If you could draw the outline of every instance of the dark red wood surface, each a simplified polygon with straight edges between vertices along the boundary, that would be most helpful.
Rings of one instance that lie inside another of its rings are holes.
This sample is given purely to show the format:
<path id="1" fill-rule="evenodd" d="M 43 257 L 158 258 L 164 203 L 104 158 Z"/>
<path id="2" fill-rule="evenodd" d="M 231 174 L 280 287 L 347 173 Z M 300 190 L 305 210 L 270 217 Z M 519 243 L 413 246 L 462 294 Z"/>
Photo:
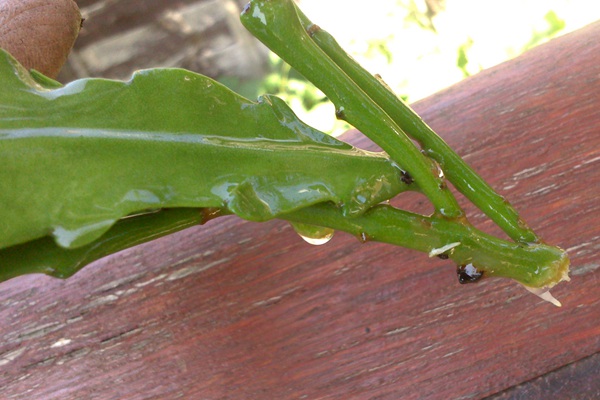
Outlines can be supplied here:
<path id="1" fill-rule="evenodd" d="M 451 263 L 416 252 L 377 243 L 360 244 L 355 238 L 339 232 L 327 245 L 317 247 L 306 244 L 284 222 L 248 223 L 230 216 L 121 253 L 98 262 L 65 281 L 39 276 L 26 276 L 0 284 L 0 398 L 33 399 L 145 399 L 156 398 L 227 399 L 447 399 L 481 398 L 497 394 L 509 398 L 523 384 L 532 389 L 537 378 L 568 379 L 551 371 L 580 371 L 576 377 L 584 382 L 555 393 L 560 398 L 591 399 L 600 392 L 594 370 L 600 349 L 600 275 L 598 257 L 600 244 L 600 23 L 537 48 L 514 60 L 484 72 L 414 105 L 423 118 L 519 210 L 525 219 L 548 242 L 568 249 L 572 260 L 572 282 L 557 286 L 553 292 L 563 303 L 562 309 L 545 303 L 512 282 L 499 279 L 484 280 L 474 285 L 459 286 Z M 485 230 L 497 231 L 477 213 L 471 213 L 474 221 Z M 397 201 L 414 209 L 424 199 L 405 197 Z M 550 398 L 542 391 L 531 391 L 533 398 Z M 368 146 L 355 132 L 350 140 Z"/>

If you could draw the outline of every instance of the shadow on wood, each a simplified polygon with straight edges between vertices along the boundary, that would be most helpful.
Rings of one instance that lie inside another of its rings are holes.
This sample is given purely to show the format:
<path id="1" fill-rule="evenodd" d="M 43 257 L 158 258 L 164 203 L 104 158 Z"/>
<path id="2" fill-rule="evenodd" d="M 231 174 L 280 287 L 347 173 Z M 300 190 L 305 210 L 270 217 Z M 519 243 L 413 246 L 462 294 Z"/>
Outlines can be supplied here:
<path id="1" fill-rule="evenodd" d="M 568 249 L 572 260 L 572 282 L 558 286 L 553 292 L 563 303 L 561 310 L 541 301 L 510 281 L 489 279 L 475 285 L 460 286 L 450 263 L 415 252 L 378 243 L 361 244 L 354 238 L 339 232 L 329 244 L 313 248 L 298 238 L 287 224 L 277 221 L 257 225 L 232 218 L 218 220 L 101 260 L 65 282 L 41 276 L 22 277 L 0 284 L 0 389 L 0 397 L 26 399 L 124 398 L 233 398 L 237 399 L 332 398 L 422 399 L 477 398 L 493 395 L 599 352 L 600 348 L 600 297 L 597 253 L 600 248 L 600 172 L 600 42 L 599 23 L 535 49 L 514 60 L 484 72 L 414 105 L 423 118 L 520 211 L 527 222 L 548 242 Z M 571 368 L 586 385 L 573 386 L 563 398 L 590 398 L 600 392 L 593 368 Z M 398 202 L 417 209 L 423 199 L 403 196 Z M 470 216 L 483 230 L 496 231 L 479 214 Z M 353 131 L 348 140 L 368 148 L 369 144 Z M 541 389 L 536 398 L 550 398 Z"/>

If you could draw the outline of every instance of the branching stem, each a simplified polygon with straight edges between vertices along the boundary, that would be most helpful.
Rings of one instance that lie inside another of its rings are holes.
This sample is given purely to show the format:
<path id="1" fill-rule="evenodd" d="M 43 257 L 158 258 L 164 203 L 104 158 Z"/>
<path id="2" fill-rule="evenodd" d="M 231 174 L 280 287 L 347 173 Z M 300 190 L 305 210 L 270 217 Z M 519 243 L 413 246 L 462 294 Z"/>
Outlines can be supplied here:
<path id="1" fill-rule="evenodd" d="M 418 184 L 425 195 L 430 199 L 438 213 L 447 217 L 456 218 L 462 217 L 463 213 L 453 196 L 437 173 L 436 168 L 428 158 L 424 156 L 397 124 L 331 59 L 311 39 L 300 22 L 295 7 L 291 1 L 267 1 L 252 1 L 242 14 L 241 21 L 248 30 L 326 94 L 329 99 L 335 104 L 338 118 L 346 120 L 372 139 L 376 143 L 404 170 L 408 171 Z"/>
<path id="2" fill-rule="evenodd" d="M 501 196 L 496 193 L 476 172 L 403 101 L 391 91 L 378 79 L 363 68 L 344 51 L 330 34 L 316 26 L 304 15 L 300 9 L 296 8 L 299 18 L 306 31 L 311 33 L 312 39 L 326 55 L 376 103 L 412 138 L 419 142 L 425 154 L 439 163 L 449 181 L 477 207 L 481 210 L 515 241 L 525 243 L 533 243 L 538 242 L 538 238 L 519 216 L 515 209 Z"/>

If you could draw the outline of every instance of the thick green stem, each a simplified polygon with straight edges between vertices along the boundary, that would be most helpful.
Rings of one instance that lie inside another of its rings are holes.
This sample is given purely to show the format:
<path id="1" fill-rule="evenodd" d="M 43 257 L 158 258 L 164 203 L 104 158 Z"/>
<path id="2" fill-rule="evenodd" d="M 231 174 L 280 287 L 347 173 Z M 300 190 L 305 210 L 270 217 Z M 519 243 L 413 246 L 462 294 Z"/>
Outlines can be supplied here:
<path id="1" fill-rule="evenodd" d="M 344 218 L 336 208 L 329 204 L 320 204 L 279 217 L 288 221 L 324 226 L 353 234 L 359 238 L 392 244 L 450 258 L 459 266 L 471 264 L 488 276 L 495 276 L 511 278 L 527 286 L 534 287 L 552 286 L 562 280 L 568 271 L 569 260 L 566 254 L 558 248 L 541 244 L 526 245 L 505 241 L 486 234 L 471 226 L 435 216 L 427 217 L 383 205 L 373 207 L 363 215 L 355 218 Z"/>
<path id="2" fill-rule="evenodd" d="M 396 123 L 332 61 L 310 38 L 301 24 L 294 5 L 290 0 L 264 0 L 250 2 L 242 14 L 241 21 L 250 32 L 323 91 L 336 106 L 338 117 L 347 120 L 375 142 L 396 162 L 414 178 L 423 192 L 431 200 L 437 212 L 447 217 L 461 217 L 463 213 L 450 191 L 446 187 L 442 178 L 438 177 L 431 161 L 426 158 Z"/>
<path id="3" fill-rule="evenodd" d="M 73 249 L 68 249 L 58 246 L 50 236 L 42 238 L 0 250 L 0 282 L 25 274 L 42 273 L 59 278 L 68 278 L 85 266 L 96 260 L 117 252 L 205 222 L 215 215 L 202 209 L 183 208 L 179 209 L 164 210 L 121 220 L 99 239 L 87 245 Z"/>
<path id="4" fill-rule="evenodd" d="M 472 227 L 441 217 L 428 217 L 400 210 L 384 205 L 373 207 L 363 215 L 352 218 L 345 217 L 339 208 L 330 203 L 324 203 L 292 212 L 280 217 L 291 222 L 326 227 L 351 233 L 361 240 L 378 241 L 450 258 L 458 265 L 472 264 L 486 276 L 495 276 L 511 278 L 529 287 L 553 286 L 564 278 L 568 270 L 569 260 L 565 253 L 557 248 L 541 244 L 523 245 L 505 241 L 486 234 Z M 66 249 L 59 246 L 49 237 L 0 250 L 0 281 L 28 273 L 42 273 L 61 278 L 66 278 L 93 261 L 113 253 L 204 222 L 229 212 L 224 209 L 171 209 L 121 220 L 99 239 L 93 243 L 74 249 Z"/>
<path id="5" fill-rule="evenodd" d="M 533 243 L 538 241 L 537 236 L 522 220 L 516 211 L 503 197 L 499 195 L 455 152 L 406 104 L 375 77 L 363 68 L 344 51 L 330 34 L 313 24 L 298 8 L 298 15 L 305 29 L 310 32 L 313 40 L 325 53 L 332 60 L 371 98 L 411 137 L 420 143 L 425 153 L 439 163 L 449 181 L 476 206 L 480 209 L 514 240 L 523 243 Z"/>

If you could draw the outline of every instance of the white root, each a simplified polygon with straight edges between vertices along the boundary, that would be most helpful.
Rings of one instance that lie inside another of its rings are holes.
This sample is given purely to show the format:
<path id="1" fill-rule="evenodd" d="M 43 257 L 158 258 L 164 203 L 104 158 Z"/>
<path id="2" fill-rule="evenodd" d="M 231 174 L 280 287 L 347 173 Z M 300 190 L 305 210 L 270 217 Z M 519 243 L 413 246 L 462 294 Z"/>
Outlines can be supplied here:
<path id="1" fill-rule="evenodd" d="M 539 288 L 530 287 L 525 285 L 522 285 L 525 289 L 546 301 L 549 302 L 558 307 L 562 306 L 561 302 L 554 297 L 550 292 L 550 288 L 556 284 L 563 281 L 570 281 L 570 277 L 568 275 L 568 271 L 564 271 L 562 276 L 560 280 L 551 286 L 546 286 Z"/>
<path id="2" fill-rule="evenodd" d="M 429 253 L 429 258 L 434 257 L 444 253 L 460 245 L 462 243 L 460 242 L 454 242 L 449 244 L 448 244 L 441 247 L 432 249 Z"/>

